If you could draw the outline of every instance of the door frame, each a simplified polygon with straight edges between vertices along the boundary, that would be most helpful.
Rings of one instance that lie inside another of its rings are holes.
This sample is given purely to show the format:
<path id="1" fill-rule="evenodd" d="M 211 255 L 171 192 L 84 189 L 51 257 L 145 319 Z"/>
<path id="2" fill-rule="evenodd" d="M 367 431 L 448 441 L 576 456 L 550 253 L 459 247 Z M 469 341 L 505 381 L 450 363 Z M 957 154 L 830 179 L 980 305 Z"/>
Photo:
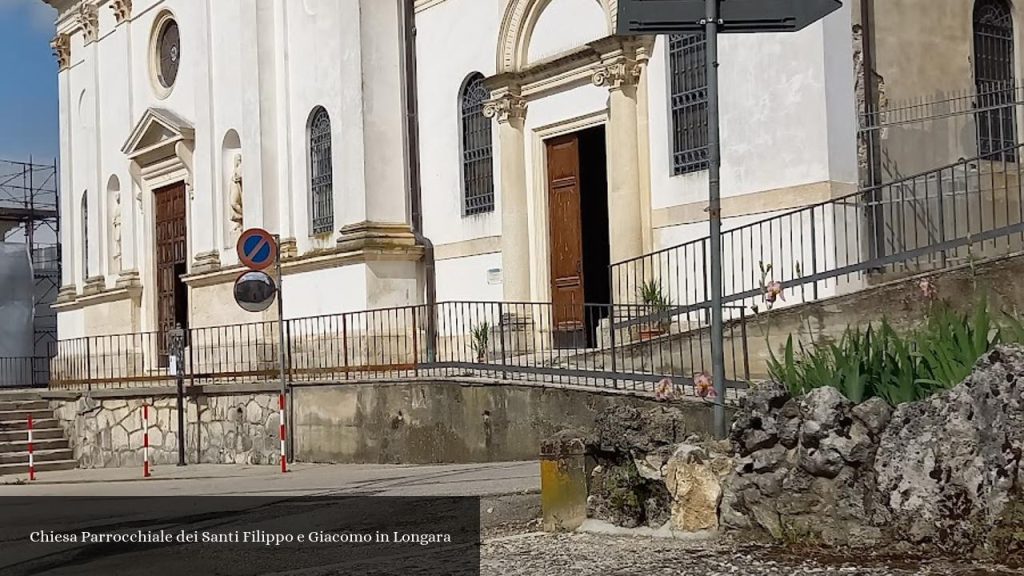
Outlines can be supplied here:
<path id="1" fill-rule="evenodd" d="M 527 192 L 531 205 L 530 212 L 532 216 L 530 230 L 533 240 L 531 248 L 531 285 L 531 292 L 537 302 L 552 302 L 551 278 L 548 167 L 546 140 L 600 126 L 608 126 L 608 110 L 601 110 L 596 112 L 551 124 L 533 128 L 531 132 L 532 168 L 533 176 L 528 183 L 533 188 Z"/>

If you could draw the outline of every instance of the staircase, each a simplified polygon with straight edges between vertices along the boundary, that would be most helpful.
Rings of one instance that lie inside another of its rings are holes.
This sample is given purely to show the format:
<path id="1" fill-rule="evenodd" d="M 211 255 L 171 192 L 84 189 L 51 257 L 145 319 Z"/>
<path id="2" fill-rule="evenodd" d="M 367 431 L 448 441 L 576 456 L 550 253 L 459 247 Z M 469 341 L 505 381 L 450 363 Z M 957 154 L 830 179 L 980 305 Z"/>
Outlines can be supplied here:
<path id="1" fill-rule="evenodd" d="M 33 418 L 33 444 L 35 468 L 37 472 L 72 469 L 78 466 L 62 429 L 49 407 L 48 403 L 40 398 L 38 394 L 24 392 L 22 393 L 0 393 L 0 476 L 28 473 L 28 437 L 27 428 L 29 415 Z"/>

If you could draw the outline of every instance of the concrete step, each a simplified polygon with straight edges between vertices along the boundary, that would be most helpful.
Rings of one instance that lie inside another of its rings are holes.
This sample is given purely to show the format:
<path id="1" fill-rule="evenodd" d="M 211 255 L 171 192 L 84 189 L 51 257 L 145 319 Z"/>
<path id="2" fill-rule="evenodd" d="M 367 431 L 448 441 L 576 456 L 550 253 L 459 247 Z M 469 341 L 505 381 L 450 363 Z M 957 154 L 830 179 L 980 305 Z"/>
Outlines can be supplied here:
<path id="1" fill-rule="evenodd" d="M 55 439 L 64 437 L 63 430 L 55 425 L 44 429 L 35 428 L 33 432 L 33 436 L 35 440 Z M 27 430 L 23 429 L 19 430 L 12 430 L 6 431 L 0 427 L 0 444 L 11 442 L 27 441 Z"/>
<path id="2" fill-rule="evenodd" d="M 43 400 L 8 400 L 0 396 L 0 412 L 34 410 L 50 410 L 50 406 L 48 402 Z"/>
<path id="3" fill-rule="evenodd" d="M 48 408 L 43 409 L 32 409 L 22 410 L 0 411 L 0 423 L 15 421 L 27 420 L 30 416 L 35 420 L 45 419 L 53 417 L 53 412 Z"/>
<path id="4" fill-rule="evenodd" d="M 8 390 L 0 389 L 0 402 L 32 400 L 42 400 L 41 394 L 38 390 L 22 389 L 16 389 Z"/>
<path id="5" fill-rule="evenodd" d="M 42 472 L 64 470 L 69 470 L 77 468 L 77 460 L 66 459 L 68 460 L 60 460 L 35 463 L 35 468 L 37 473 Z M 0 464 L 0 476 L 20 474 L 27 474 L 28 470 L 27 459 L 25 463 L 4 464 Z"/>
<path id="6" fill-rule="evenodd" d="M 33 448 L 38 451 L 44 450 L 69 449 L 68 440 L 59 435 L 51 438 L 33 438 Z M 27 452 L 28 445 L 27 434 L 22 439 L 11 441 L 0 441 L 0 454 L 15 452 Z"/>
<path id="7" fill-rule="evenodd" d="M 6 421 L 0 420 L 0 433 L 12 431 L 27 430 L 28 422 L 27 420 L 12 420 Z M 53 428 L 59 428 L 58 421 L 52 417 L 52 413 L 47 413 L 46 417 L 38 419 L 34 419 L 33 425 L 35 430 L 45 430 Z"/>
<path id="8" fill-rule="evenodd" d="M 68 448 L 52 450 L 38 450 L 34 452 L 34 459 L 36 463 L 43 462 L 66 460 L 73 458 L 73 452 Z M 14 464 L 23 462 L 28 463 L 28 452 L 9 452 L 7 453 L 0 453 L 0 465 L 7 464 Z"/>

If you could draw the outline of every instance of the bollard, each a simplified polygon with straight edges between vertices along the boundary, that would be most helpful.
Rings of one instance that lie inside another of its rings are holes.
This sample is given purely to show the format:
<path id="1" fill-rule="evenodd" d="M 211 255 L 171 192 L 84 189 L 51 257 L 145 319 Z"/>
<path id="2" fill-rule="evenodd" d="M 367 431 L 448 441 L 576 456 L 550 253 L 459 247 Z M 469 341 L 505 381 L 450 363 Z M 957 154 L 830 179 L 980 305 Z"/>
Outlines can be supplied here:
<path id="1" fill-rule="evenodd" d="M 286 401 L 285 394 L 281 393 L 279 396 L 280 422 L 280 435 L 281 463 L 281 473 L 287 473 L 286 437 L 286 430 L 285 415 Z"/>
<path id="2" fill-rule="evenodd" d="M 149 416 L 148 405 L 143 404 L 143 424 L 144 428 L 143 441 L 144 469 L 144 478 L 150 478 L 149 447 L 150 449 L 149 440 Z"/>
<path id="3" fill-rule="evenodd" d="M 541 442 L 541 491 L 543 523 L 543 530 L 547 532 L 561 532 L 574 531 L 582 525 L 586 518 L 588 489 L 587 490 L 586 453 L 584 440 L 578 437 L 568 436 L 556 436 Z"/>
<path id="4" fill-rule="evenodd" d="M 29 480 L 32 481 L 36 480 L 34 461 L 33 436 L 33 430 L 34 424 L 33 417 L 29 414 L 27 422 L 27 437 L 28 459 L 28 464 Z"/>

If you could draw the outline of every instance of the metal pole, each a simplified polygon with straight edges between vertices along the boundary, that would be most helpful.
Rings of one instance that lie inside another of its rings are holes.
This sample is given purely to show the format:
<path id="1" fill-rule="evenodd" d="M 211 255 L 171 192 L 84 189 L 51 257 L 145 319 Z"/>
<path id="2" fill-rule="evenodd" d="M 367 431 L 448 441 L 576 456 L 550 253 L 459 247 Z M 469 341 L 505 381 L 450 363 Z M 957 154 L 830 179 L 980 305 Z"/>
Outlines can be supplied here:
<path id="1" fill-rule="evenodd" d="M 278 351 L 279 373 L 282 396 L 290 407 L 292 402 L 289 397 L 288 382 L 286 375 L 286 356 L 285 347 L 287 343 L 283 314 L 283 276 L 281 262 L 281 240 L 280 235 L 275 234 L 276 254 L 275 266 L 277 287 L 278 291 L 277 296 L 278 328 L 279 340 Z M 287 437 L 286 448 L 289 462 L 293 461 L 293 434 L 289 433 Z M 293 431 L 292 419 L 288 418 L 288 429 Z"/>
<path id="2" fill-rule="evenodd" d="M 177 370 L 176 376 L 177 394 L 178 446 L 178 466 L 186 466 L 185 451 L 185 445 L 186 441 L 185 437 L 184 396 L 184 376 L 182 368 L 180 364 L 176 366 Z"/>
<path id="3" fill-rule="evenodd" d="M 724 404 L 726 400 L 722 293 L 720 171 L 718 53 L 719 0 L 706 0 L 706 69 L 708 93 L 709 199 L 710 255 L 711 264 L 710 282 L 712 317 L 711 342 L 713 383 L 718 399 L 714 406 L 714 431 L 717 438 L 726 438 L 727 426 Z"/>

